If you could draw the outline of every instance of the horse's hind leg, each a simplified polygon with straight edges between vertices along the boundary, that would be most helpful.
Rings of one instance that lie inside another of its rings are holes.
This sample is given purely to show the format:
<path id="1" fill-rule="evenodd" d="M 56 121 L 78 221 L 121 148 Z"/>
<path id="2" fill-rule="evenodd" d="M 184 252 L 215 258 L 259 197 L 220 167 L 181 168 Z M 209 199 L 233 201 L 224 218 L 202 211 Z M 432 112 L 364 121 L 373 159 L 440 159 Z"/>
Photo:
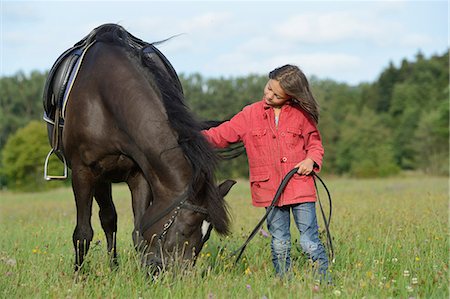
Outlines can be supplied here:
<path id="1" fill-rule="evenodd" d="M 75 271 L 79 270 L 83 264 L 84 258 L 88 251 L 93 235 L 93 231 L 91 223 L 92 205 L 94 186 L 94 179 L 92 173 L 86 168 L 78 167 L 74 166 L 72 173 L 72 185 L 76 204 L 77 216 L 77 221 L 73 236 L 73 242 L 75 250 Z"/>
<path id="2" fill-rule="evenodd" d="M 101 224 L 106 236 L 107 244 L 107 249 L 111 259 L 111 266 L 117 266 L 116 236 L 117 230 L 117 215 L 115 207 L 112 198 L 111 183 L 102 181 L 96 184 L 95 188 L 95 192 L 94 196 L 99 206 L 99 216 Z"/>

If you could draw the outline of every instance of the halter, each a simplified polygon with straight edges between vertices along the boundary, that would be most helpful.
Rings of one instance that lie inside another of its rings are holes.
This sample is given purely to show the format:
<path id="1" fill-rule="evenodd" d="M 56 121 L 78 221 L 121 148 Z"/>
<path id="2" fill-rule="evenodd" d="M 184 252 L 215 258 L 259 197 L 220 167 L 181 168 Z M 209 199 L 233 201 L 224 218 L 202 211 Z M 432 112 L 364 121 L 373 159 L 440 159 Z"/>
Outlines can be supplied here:
<path id="1" fill-rule="evenodd" d="M 144 226 L 141 232 L 144 232 L 172 211 L 173 211 L 172 215 L 169 219 L 163 226 L 163 231 L 159 234 L 158 241 L 162 241 L 178 215 L 179 211 L 183 208 L 199 213 L 204 214 L 208 216 L 208 212 L 207 209 L 197 205 L 192 204 L 187 202 L 188 196 L 188 190 L 180 196 L 167 208 L 162 212 L 155 218 Z"/>

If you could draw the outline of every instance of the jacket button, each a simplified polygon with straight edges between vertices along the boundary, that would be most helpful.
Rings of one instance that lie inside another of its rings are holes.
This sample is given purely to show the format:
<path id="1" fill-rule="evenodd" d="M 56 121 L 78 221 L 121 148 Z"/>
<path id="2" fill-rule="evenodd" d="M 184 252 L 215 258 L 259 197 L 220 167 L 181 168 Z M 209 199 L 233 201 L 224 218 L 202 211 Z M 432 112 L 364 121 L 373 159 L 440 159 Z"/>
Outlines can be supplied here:
<path id="1" fill-rule="evenodd" d="M 284 131 L 283 133 L 282 131 L 281 136 L 284 137 L 285 135 Z"/>
<path id="2" fill-rule="evenodd" d="M 283 163 L 287 162 L 287 157 L 283 157 L 282 159 L 281 157 L 281 162 Z"/>
<path id="3" fill-rule="evenodd" d="M 272 138 L 275 139 L 276 137 L 275 133 L 274 135 L 273 133 Z"/>

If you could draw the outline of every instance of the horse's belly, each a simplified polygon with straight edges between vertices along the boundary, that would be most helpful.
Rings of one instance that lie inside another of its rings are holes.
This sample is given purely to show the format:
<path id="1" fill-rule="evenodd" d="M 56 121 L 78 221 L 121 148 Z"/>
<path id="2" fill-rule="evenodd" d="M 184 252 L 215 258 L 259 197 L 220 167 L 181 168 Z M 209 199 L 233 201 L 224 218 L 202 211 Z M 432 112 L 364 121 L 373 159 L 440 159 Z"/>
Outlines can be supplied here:
<path id="1" fill-rule="evenodd" d="M 124 155 L 110 155 L 100 160 L 94 167 L 95 172 L 106 179 L 115 182 L 121 182 L 126 181 L 130 173 L 137 168 L 137 164 L 133 160 L 128 157 Z"/>

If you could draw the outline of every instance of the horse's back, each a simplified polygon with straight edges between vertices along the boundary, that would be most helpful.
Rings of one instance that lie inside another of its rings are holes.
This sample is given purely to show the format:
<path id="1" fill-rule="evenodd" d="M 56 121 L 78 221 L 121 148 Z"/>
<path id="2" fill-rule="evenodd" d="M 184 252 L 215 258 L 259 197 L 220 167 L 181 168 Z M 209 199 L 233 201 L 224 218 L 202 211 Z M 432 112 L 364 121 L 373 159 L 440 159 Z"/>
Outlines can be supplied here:
<path id="1" fill-rule="evenodd" d="M 69 160 L 78 159 L 84 165 L 95 165 L 101 172 L 116 173 L 127 173 L 128 168 L 135 168 L 136 164 L 128 162 L 133 161 L 139 164 L 139 168 L 150 173 L 150 164 L 158 164 L 160 159 L 171 159 L 176 163 L 184 164 L 185 169 L 189 167 L 184 159 L 177 158 L 184 155 L 178 147 L 177 137 L 169 123 L 162 97 L 151 70 L 146 70 L 141 64 L 139 58 L 131 54 L 121 47 L 98 41 L 87 53 L 69 98 L 66 110 L 66 116 L 63 141 Z M 172 151 L 165 150 L 172 147 Z"/>

